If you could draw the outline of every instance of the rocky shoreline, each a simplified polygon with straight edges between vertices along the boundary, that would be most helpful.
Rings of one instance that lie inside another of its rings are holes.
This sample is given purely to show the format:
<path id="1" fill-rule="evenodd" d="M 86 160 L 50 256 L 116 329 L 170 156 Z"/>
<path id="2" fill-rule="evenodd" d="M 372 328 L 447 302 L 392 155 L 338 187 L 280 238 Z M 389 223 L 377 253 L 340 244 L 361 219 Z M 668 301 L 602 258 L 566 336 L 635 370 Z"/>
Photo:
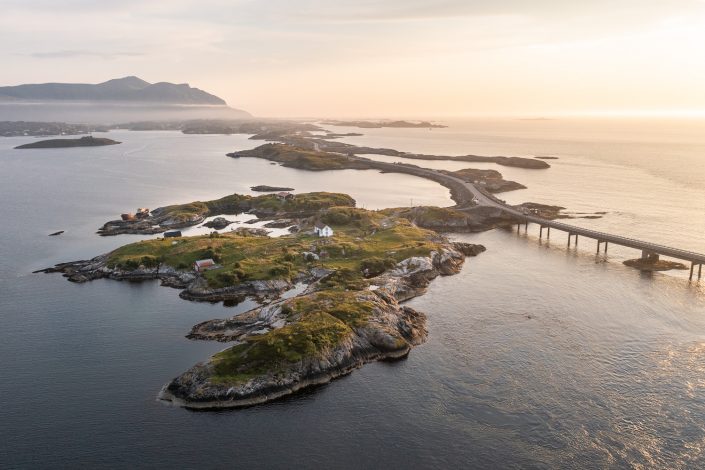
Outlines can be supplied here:
<path id="1" fill-rule="evenodd" d="M 194 326 L 187 337 L 194 340 L 206 340 L 236 343 L 227 352 L 244 344 L 258 344 L 265 334 L 297 326 L 308 321 L 305 305 L 313 303 L 315 308 L 333 315 L 340 309 L 340 297 L 347 299 L 355 309 L 363 308 L 366 314 L 345 326 L 337 325 L 342 331 L 340 338 L 313 352 L 308 352 L 297 361 L 282 361 L 250 370 L 246 360 L 241 366 L 245 371 L 241 377 L 223 378 L 218 373 L 219 362 L 216 355 L 205 362 L 198 364 L 169 382 L 159 393 L 159 399 L 181 406 L 197 409 L 234 408 L 248 406 L 273 400 L 313 385 L 326 383 L 372 361 L 398 359 L 406 356 L 413 347 L 424 342 L 427 335 L 425 315 L 400 303 L 423 294 L 432 280 L 439 276 L 453 275 L 460 271 L 466 256 L 475 256 L 485 251 L 484 246 L 444 241 L 427 256 L 415 256 L 403 260 L 379 276 L 368 279 L 369 288 L 341 293 L 327 291 L 322 287 L 336 272 L 332 270 L 316 268 L 300 274 L 291 280 L 251 281 L 220 289 L 209 288 L 200 273 L 186 272 L 162 264 L 150 268 L 142 266 L 129 270 L 109 265 L 110 253 L 92 259 L 60 264 L 41 272 L 63 274 L 69 281 L 82 283 L 102 278 L 131 281 L 160 280 L 164 286 L 182 289 L 180 296 L 185 299 L 212 302 L 232 300 L 240 301 L 247 297 L 256 297 L 263 305 L 229 319 L 206 321 Z M 302 294 L 283 300 L 277 300 L 295 283 L 304 283 L 309 286 Z"/>
<path id="2" fill-rule="evenodd" d="M 622 261 L 624 265 L 635 268 L 641 271 L 648 272 L 652 272 L 674 270 L 686 270 L 688 269 L 686 265 L 682 263 L 673 261 L 656 259 L 641 258 Z"/>
<path id="3" fill-rule="evenodd" d="M 236 408 L 263 403 L 292 394 L 306 387 L 327 383 L 336 378 L 348 374 L 366 363 L 377 360 L 392 360 L 405 357 L 413 347 L 424 342 L 427 336 L 425 314 L 398 303 L 422 294 L 430 282 L 439 275 L 453 275 L 461 269 L 465 256 L 474 256 L 485 250 L 481 245 L 452 244 L 426 257 L 410 258 L 401 262 L 391 271 L 371 280 L 377 289 L 355 293 L 357 302 L 372 304 L 372 314 L 365 324 L 352 328 L 345 340 L 327 349 L 321 354 L 288 364 L 274 371 L 234 383 L 223 383 L 213 380 L 218 362 L 211 361 L 198 364 L 166 384 L 159 394 L 160 399 L 184 407 L 196 409 Z M 227 320 L 211 320 L 194 326 L 188 337 L 192 339 L 244 342 L 266 331 L 285 327 L 291 319 L 290 311 L 295 309 L 300 296 L 257 308 Z M 302 296 L 317 296 L 315 291 Z"/>
<path id="4" fill-rule="evenodd" d="M 200 201 L 157 208 L 151 211 L 142 212 L 136 217 L 131 214 L 125 214 L 123 220 L 112 220 L 105 223 L 97 232 L 100 236 L 112 236 L 126 234 L 140 234 L 144 235 L 157 234 L 172 230 L 194 226 L 204 222 L 206 218 L 213 216 L 249 213 L 261 219 L 288 219 L 295 223 L 295 219 L 310 217 L 322 209 L 334 206 L 354 206 L 354 200 L 348 196 L 334 193 L 317 192 L 315 193 L 305 193 L 285 198 L 272 194 L 253 196 L 235 194 L 211 201 Z M 220 230 L 234 223 L 222 217 L 217 218 L 205 224 L 206 227 Z"/>

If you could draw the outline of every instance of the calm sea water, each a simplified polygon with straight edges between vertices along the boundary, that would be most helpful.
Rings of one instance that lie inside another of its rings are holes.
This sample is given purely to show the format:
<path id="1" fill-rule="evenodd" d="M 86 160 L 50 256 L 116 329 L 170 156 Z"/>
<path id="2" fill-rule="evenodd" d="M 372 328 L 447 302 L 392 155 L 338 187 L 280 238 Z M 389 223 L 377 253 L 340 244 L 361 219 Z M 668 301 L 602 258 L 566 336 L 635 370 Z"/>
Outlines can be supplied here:
<path id="1" fill-rule="evenodd" d="M 4 222 L 0 241 L 0 468 L 120 467 L 249 468 L 470 467 L 534 468 L 593 467 L 699 468 L 705 465 L 705 290 L 677 273 L 643 275 L 620 264 L 636 253 L 611 247 L 607 257 L 594 255 L 594 246 L 581 239 L 579 250 L 566 251 L 564 238 L 554 234 L 550 244 L 540 243 L 532 226 L 526 234 L 500 230 L 455 238 L 487 245 L 487 253 L 468 260 L 461 274 L 433 281 L 428 293 L 409 304 L 428 313 L 430 338 L 402 362 L 370 364 L 345 378 L 295 397 L 239 411 L 193 412 L 156 403 L 155 395 L 166 381 L 224 346 L 186 340 L 183 336 L 194 323 L 247 310 L 251 303 L 234 308 L 182 301 L 175 291 L 150 282 L 139 284 L 102 281 L 77 286 L 56 275 L 32 275 L 31 271 L 57 262 L 86 258 L 143 237 L 100 238 L 93 233 L 105 220 L 129 209 L 222 196 L 258 184 L 287 184 L 301 191 L 324 190 L 348 192 L 367 208 L 420 204 L 451 205 L 446 189 L 410 176 L 355 171 L 311 173 L 274 166 L 265 161 L 227 158 L 223 153 L 257 145 L 243 136 L 189 136 L 168 132 L 113 132 L 110 136 L 125 143 L 113 147 L 32 151 L 11 150 L 26 139 L 0 139 L 0 216 Z M 577 219 L 576 223 L 704 251 L 705 126 L 698 122 L 457 121 L 444 130 L 378 129 L 347 141 L 425 153 L 558 156 L 551 169 L 541 172 L 475 164 L 463 166 L 495 168 L 530 188 L 504 195 L 509 202 L 555 202 L 574 212 L 609 211 L 602 220 Z M 434 166 L 453 168 L 453 162 L 433 162 Z M 46 237 L 51 232 L 64 229 L 62 237 Z"/>

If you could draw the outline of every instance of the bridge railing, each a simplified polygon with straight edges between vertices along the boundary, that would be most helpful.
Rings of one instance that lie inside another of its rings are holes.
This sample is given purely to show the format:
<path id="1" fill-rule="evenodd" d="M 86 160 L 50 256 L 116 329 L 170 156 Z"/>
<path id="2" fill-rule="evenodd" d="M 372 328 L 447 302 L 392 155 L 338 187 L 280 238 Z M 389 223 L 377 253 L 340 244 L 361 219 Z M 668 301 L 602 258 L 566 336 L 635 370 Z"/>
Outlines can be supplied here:
<path id="1" fill-rule="evenodd" d="M 705 254 L 690 251 L 628 237 L 621 236 L 599 231 L 553 221 L 537 217 L 525 215 L 527 221 L 577 234 L 604 241 L 612 241 L 636 248 L 647 249 L 667 255 L 670 253 L 681 255 L 686 259 L 705 259 Z"/>

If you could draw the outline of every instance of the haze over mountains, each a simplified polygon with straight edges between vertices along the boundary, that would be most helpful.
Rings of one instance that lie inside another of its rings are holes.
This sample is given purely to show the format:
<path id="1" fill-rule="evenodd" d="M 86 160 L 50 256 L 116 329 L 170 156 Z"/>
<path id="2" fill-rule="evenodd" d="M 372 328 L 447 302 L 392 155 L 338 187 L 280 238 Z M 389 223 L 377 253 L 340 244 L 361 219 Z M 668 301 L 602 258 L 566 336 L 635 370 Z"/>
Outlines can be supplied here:
<path id="1" fill-rule="evenodd" d="M 223 99 L 187 84 L 175 84 L 166 82 L 150 83 L 134 76 L 129 76 L 95 84 L 53 83 L 33 84 L 0 87 L 0 120 L 16 120 L 39 121 L 59 120 L 66 122 L 105 123 L 134 120 L 167 120 L 228 118 L 232 119 L 252 117 L 247 112 L 229 107 Z"/>
<path id="2" fill-rule="evenodd" d="M 114 79 L 98 84 L 80 84 L 58 83 L 32 84 L 0 87 L 0 99 L 42 101 L 46 100 L 77 101 L 116 101 L 169 104 L 227 105 L 225 101 L 218 97 L 196 88 L 192 88 L 187 84 L 175 84 L 164 82 L 152 84 L 134 76 Z"/>

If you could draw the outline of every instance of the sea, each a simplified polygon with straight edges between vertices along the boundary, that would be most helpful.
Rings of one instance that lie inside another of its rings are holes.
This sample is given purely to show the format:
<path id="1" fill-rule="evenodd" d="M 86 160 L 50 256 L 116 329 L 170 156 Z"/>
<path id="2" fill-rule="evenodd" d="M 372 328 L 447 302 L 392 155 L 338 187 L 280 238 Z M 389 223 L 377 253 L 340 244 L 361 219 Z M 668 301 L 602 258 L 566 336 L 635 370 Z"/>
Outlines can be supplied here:
<path id="1" fill-rule="evenodd" d="M 134 283 L 101 280 L 75 285 L 57 274 L 32 274 L 55 263 L 86 259 L 149 236 L 99 237 L 95 232 L 103 223 L 137 208 L 211 199 L 234 193 L 252 194 L 250 186 L 261 184 L 290 186 L 298 191 L 338 191 L 353 195 L 359 207 L 371 209 L 417 205 L 452 206 L 448 190 L 430 181 L 408 175 L 361 171 L 309 172 L 273 165 L 263 159 L 229 158 L 224 154 L 261 145 L 244 135 L 186 135 L 171 131 L 135 132 L 120 130 L 107 133 L 121 145 L 91 148 L 14 150 L 35 137 L 0 137 L 0 468 L 467 468 L 705 468 L 705 279 L 688 281 L 688 270 L 645 274 L 621 264 L 641 253 L 615 245 L 597 255 L 594 241 L 582 238 L 568 249 L 566 233 L 556 232 L 539 240 L 538 227 L 449 235 L 452 239 L 485 245 L 488 251 L 467 261 L 459 274 L 434 280 L 426 294 L 408 303 L 428 316 L 429 339 L 402 361 L 371 363 L 341 379 L 268 404 L 238 410 L 190 411 L 156 401 L 158 390 L 173 377 L 227 345 L 185 339 L 192 324 L 235 315 L 256 306 L 251 300 L 233 307 L 181 300 L 177 291 L 152 282 Z M 526 120 L 505 119 L 445 120 L 445 129 L 363 129 L 337 127 L 330 130 L 365 134 L 343 138 L 345 142 L 429 154 L 557 157 L 545 171 L 511 168 L 494 164 L 409 160 L 414 164 L 443 169 L 491 168 L 528 188 L 499 195 L 509 203 L 534 202 L 559 205 L 576 217 L 605 212 L 601 218 L 576 218 L 569 223 L 705 253 L 705 120 L 567 118 Z M 370 156 L 383 161 L 405 161 L 399 157 Z"/>

